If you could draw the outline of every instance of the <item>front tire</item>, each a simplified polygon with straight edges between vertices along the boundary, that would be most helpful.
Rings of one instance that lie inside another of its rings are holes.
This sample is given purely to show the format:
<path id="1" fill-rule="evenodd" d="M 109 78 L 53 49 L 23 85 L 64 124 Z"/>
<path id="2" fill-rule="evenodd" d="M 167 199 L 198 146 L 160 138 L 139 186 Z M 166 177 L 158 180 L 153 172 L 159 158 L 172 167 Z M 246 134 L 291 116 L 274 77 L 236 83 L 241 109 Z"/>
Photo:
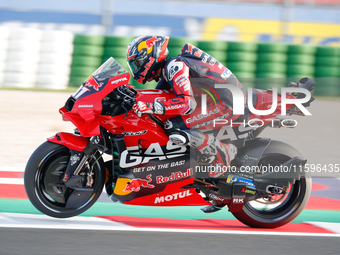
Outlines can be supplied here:
<path id="1" fill-rule="evenodd" d="M 290 188 L 285 196 L 275 204 L 269 201 L 266 205 L 265 201 L 259 201 L 257 205 L 256 201 L 246 202 L 241 211 L 233 212 L 233 215 L 241 222 L 251 227 L 262 228 L 274 228 L 282 226 L 290 222 L 298 216 L 304 208 L 308 201 L 311 191 L 312 182 L 311 178 L 300 177 L 300 180 L 296 180 L 294 184 L 291 184 Z M 291 159 L 285 155 L 279 154 L 267 154 L 262 157 L 259 164 L 265 165 L 278 166 Z"/>
<path id="2" fill-rule="evenodd" d="M 92 183 L 93 192 L 82 205 L 75 208 L 67 208 L 66 206 L 67 200 L 74 190 L 67 187 L 62 180 L 63 177 L 70 158 L 70 152 L 68 148 L 62 145 L 52 143 L 47 141 L 37 148 L 30 158 L 26 166 L 24 177 L 24 184 L 27 195 L 32 204 L 41 212 L 52 217 L 61 218 L 66 218 L 78 215 L 90 208 L 96 201 L 102 192 L 105 179 L 105 170 L 103 160 L 100 158 L 96 158 L 89 160 L 79 174 L 83 174 L 85 179 L 92 171 L 93 185 Z"/>

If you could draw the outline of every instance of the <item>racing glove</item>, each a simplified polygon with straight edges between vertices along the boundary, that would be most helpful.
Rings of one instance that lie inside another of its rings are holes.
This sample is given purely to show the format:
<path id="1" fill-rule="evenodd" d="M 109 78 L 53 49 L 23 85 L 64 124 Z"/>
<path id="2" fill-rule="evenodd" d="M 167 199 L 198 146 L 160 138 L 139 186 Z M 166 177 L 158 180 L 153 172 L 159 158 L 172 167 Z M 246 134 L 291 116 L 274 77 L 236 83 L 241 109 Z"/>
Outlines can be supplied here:
<path id="1" fill-rule="evenodd" d="M 138 101 L 132 108 L 135 113 L 140 117 L 141 115 L 145 113 L 158 114 L 164 114 L 165 112 L 165 108 L 163 104 L 159 102 L 155 102 L 151 103 L 147 102 Z"/>

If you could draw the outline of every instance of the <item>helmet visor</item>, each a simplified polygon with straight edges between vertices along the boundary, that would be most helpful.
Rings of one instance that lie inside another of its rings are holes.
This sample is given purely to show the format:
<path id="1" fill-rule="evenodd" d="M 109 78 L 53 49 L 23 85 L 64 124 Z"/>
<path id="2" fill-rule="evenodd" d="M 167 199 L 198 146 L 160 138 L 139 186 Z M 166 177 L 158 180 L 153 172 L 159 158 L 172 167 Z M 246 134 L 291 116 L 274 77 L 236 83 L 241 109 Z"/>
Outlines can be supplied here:
<path id="1" fill-rule="evenodd" d="M 132 60 L 128 60 L 127 62 L 131 72 L 132 72 L 135 77 L 139 71 L 141 68 L 141 67 L 137 61 L 134 60 L 136 59 L 130 59 Z"/>
<path id="2" fill-rule="evenodd" d="M 147 55 L 145 51 L 144 52 L 138 53 L 139 54 L 135 57 L 131 59 L 127 62 L 131 71 L 134 75 L 134 76 L 136 80 L 139 76 L 142 68 L 144 68 L 147 60 Z"/>

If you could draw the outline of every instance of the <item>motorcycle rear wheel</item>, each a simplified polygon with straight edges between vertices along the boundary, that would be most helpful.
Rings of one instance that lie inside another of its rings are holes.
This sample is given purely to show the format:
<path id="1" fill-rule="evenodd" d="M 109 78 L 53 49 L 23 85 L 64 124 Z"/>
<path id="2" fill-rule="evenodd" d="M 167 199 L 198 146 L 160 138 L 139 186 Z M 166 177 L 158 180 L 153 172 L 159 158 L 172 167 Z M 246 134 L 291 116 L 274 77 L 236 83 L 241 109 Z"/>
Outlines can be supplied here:
<path id="1" fill-rule="evenodd" d="M 105 179 L 105 171 L 104 164 L 101 158 L 97 159 L 93 159 L 86 163 L 85 167 L 80 172 L 84 172 L 84 178 L 87 177 L 85 173 L 89 173 L 91 171 L 89 165 L 93 170 L 93 183 L 92 185 L 93 191 L 83 204 L 74 208 L 66 208 L 67 199 L 68 199 L 73 190 L 67 187 L 62 181 L 70 156 L 69 149 L 65 146 L 49 142 L 45 142 L 39 147 L 35 151 L 30 158 L 26 166 L 24 177 L 24 184 L 27 195 L 32 204 L 41 212 L 52 217 L 61 218 L 66 218 L 76 216 L 89 209 L 96 201 L 102 192 Z"/>
<path id="2" fill-rule="evenodd" d="M 291 184 L 290 188 L 285 197 L 282 201 L 278 202 L 276 206 L 271 207 L 269 202 L 266 207 L 258 208 L 253 201 L 247 202 L 244 205 L 241 211 L 233 212 L 233 215 L 241 222 L 251 227 L 260 228 L 276 228 L 284 225 L 290 222 L 299 215 L 307 203 L 311 192 L 312 180 L 309 178 L 301 177 L 300 180 L 296 180 L 294 184 Z M 291 159 L 288 156 L 280 154 L 267 154 L 262 157 L 259 164 L 265 165 L 278 166 Z"/>

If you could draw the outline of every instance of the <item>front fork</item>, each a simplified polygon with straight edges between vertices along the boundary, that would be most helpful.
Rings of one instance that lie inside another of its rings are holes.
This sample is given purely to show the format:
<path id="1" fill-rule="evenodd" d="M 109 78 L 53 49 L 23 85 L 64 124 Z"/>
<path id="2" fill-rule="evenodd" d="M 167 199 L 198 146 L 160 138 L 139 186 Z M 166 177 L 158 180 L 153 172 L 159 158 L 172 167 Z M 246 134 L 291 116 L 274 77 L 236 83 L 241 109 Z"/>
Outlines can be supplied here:
<path id="1" fill-rule="evenodd" d="M 62 180 L 66 186 L 72 189 L 81 188 L 83 188 L 83 176 L 80 176 L 79 173 L 86 163 L 86 162 L 90 157 L 83 152 L 70 149 L 71 156 L 69 161 L 64 175 Z"/>
<path id="2" fill-rule="evenodd" d="M 80 189 L 84 188 L 84 176 L 79 175 L 81 171 L 84 167 L 87 162 L 98 153 L 107 151 L 107 147 L 99 144 L 100 140 L 101 140 L 101 136 L 92 137 L 90 141 L 83 151 L 73 150 L 75 149 L 70 149 L 71 156 L 66 169 L 65 173 L 63 177 L 63 181 L 66 186 L 72 189 Z M 92 187 L 93 182 L 91 173 L 89 173 L 87 177 L 86 188 Z M 97 158 L 94 159 L 97 160 Z"/>

